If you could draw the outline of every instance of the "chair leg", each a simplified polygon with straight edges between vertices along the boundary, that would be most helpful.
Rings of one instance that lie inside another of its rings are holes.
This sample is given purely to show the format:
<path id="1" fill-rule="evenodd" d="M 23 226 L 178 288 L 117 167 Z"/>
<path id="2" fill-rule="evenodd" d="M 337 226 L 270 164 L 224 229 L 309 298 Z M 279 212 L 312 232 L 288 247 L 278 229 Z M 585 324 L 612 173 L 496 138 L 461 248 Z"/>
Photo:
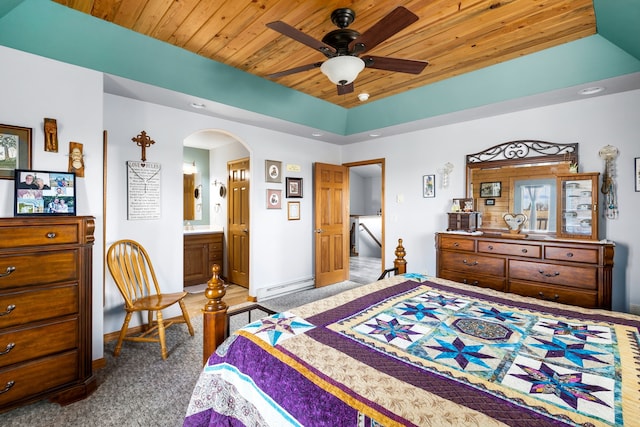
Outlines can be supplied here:
<path id="1" fill-rule="evenodd" d="M 127 312 L 122 326 L 116 346 L 114 350 L 114 356 L 117 357 L 119 356 L 122 346 L 125 337 L 128 329 L 128 325 L 130 321 L 132 314 L 132 312 Z"/>
<path id="2" fill-rule="evenodd" d="M 158 334 L 161 348 L 161 353 L 163 360 L 167 360 L 167 353 L 165 337 L 165 326 L 164 326 L 162 314 L 159 309 L 156 313 L 158 330 Z"/>
<path id="3" fill-rule="evenodd" d="M 188 330 L 191 336 L 194 336 L 194 330 L 192 325 L 190 321 L 190 319 L 186 305 L 183 300 L 179 300 L 179 304 L 182 311 L 183 317 L 188 328 Z"/>

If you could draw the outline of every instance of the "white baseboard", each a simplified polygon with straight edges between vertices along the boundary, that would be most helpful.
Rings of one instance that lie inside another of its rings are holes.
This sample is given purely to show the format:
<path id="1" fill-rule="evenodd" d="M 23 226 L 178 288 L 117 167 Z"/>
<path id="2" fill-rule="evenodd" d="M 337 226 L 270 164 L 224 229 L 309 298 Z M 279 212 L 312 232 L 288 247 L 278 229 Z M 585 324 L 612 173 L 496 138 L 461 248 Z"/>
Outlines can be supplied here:
<path id="1" fill-rule="evenodd" d="M 314 280 L 312 276 L 308 278 L 305 278 L 291 282 L 275 285 L 264 288 L 258 289 L 257 294 L 257 300 L 262 301 L 291 293 L 314 288 Z"/>

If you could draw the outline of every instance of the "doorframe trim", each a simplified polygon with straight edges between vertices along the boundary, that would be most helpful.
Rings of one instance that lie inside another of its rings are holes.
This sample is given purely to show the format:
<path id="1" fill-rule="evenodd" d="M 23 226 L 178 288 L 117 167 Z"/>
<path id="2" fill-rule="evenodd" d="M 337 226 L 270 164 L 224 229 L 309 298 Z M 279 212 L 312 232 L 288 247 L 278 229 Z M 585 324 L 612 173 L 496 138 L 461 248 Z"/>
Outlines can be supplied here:
<path id="1" fill-rule="evenodd" d="M 378 158 L 374 159 L 343 163 L 342 166 L 345 166 L 350 169 L 352 167 L 376 164 L 381 164 L 381 234 L 382 232 L 381 241 L 382 245 L 381 252 L 381 271 L 385 270 L 385 248 L 386 244 L 385 233 L 385 158 Z"/>

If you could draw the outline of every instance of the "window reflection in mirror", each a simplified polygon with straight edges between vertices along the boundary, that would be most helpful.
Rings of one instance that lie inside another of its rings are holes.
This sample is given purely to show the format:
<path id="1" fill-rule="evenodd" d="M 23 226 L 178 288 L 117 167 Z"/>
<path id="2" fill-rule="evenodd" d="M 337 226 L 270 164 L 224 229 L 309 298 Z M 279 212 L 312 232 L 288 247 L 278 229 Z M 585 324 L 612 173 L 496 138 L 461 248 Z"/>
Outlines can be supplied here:
<path id="1" fill-rule="evenodd" d="M 514 211 L 518 213 L 522 213 L 526 215 L 528 219 L 522 230 L 545 232 L 555 232 L 556 228 L 556 183 L 555 179 L 533 179 L 531 180 L 519 180 L 514 183 Z"/>

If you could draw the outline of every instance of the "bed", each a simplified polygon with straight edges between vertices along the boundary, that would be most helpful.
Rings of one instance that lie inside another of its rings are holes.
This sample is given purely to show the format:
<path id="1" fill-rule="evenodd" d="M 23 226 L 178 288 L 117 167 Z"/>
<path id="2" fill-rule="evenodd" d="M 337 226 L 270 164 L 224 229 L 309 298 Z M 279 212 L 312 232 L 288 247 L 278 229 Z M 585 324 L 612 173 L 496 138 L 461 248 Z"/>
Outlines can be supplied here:
<path id="1" fill-rule="evenodd" d="M 421 274 L 404 273 L 250 323 L 225 340 L 208 359 L 193 392 L 184 422 L 184 426 L 440 426 L 444 425 L 489 426 L 598 426 L 629 425 L 640 422 L 640 352 L 638 340 L 640 318 L 629 314 L 579 308 L 466 285 Z"/>

